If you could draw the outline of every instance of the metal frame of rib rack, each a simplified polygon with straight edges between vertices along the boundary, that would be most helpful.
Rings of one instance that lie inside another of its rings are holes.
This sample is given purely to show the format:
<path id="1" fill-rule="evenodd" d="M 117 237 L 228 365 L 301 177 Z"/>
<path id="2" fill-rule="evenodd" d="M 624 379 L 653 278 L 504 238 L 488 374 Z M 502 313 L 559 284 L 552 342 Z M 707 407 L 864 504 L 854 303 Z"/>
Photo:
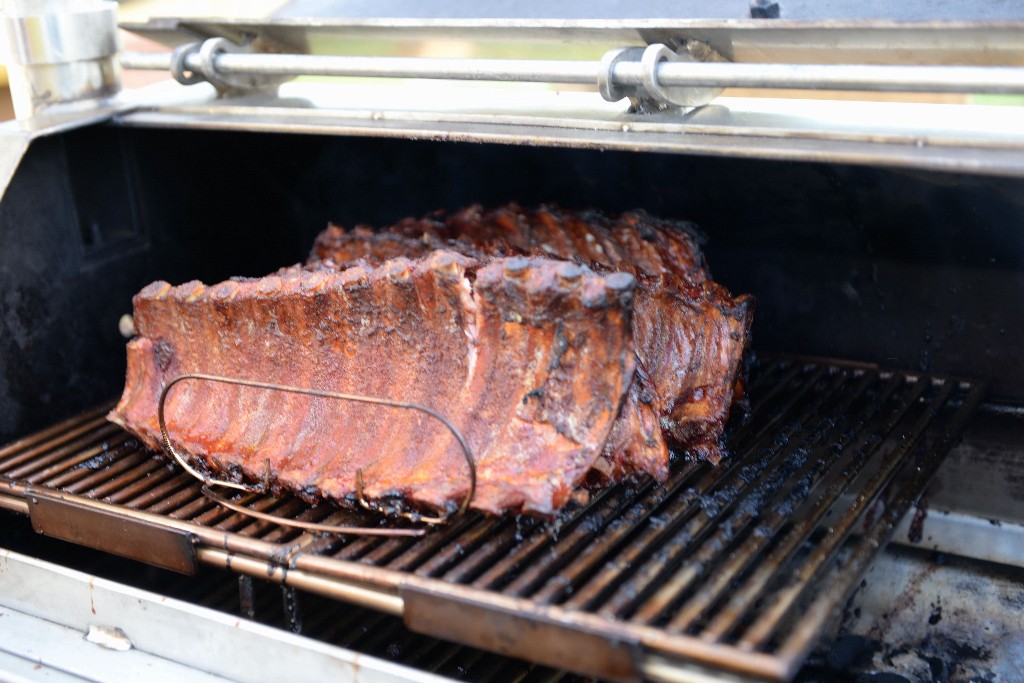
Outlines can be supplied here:
<path id="1" fill-rule="evenodd" d="M 178 469 L 140 449 L 95 410 L 0 449 L 0 507 L 27 514 L 38 531 L 188 572 L 200 561 L 401 616 L 412 630 L 610 680 L 688 680 L 713 671 L 774 680 L 790 679 L 824 630 L 837 616 L 875 554 L 884 546 L 982 400 L 984 387 L 965 381 L 882 371 L 870 366 L 778 358 L 758 365 L 751 381 L 752 413 L 729 436 L 730 457 L 717 467 L 680 459 L 665 486 L 645 481 L 597 492 L 589 503 L 566 511 L 556 522 L 468 515 L 419 539 L 321 538 L 252 520 L 219 507 L 201 495 L 198 484 Z M 367 523 L 366 513 L 307 506 L 294 499 L 260 498 L 250 502 L 254 509 L 331 523 Z"/>

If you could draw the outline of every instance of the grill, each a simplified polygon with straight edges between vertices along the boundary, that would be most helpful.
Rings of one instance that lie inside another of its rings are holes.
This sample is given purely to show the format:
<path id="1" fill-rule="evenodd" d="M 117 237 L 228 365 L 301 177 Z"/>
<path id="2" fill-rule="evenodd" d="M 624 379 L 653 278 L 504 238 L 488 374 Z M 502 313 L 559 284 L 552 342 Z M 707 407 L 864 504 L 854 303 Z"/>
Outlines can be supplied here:
<path id="1" fill-rule="evenodd" d="M 295 0 L 266 20 L 156 19 L 126 27 L 164 45 L 146 53 L 118 45 L 114 4 L 7 1 L 1 19 L 17 121 L 0 123 L 0 617 L 73 628 L 57 669 L 92 651 L 77 633 L 96 627 L 123 628 L 137 649 L 170 667 L 253 681 L 312 676 L 329 660 L 344 675 L 424 680 L 427 672 L 473 680 L 813 680 L 833 674 L 899 673 L 913 679 L 1013 679 L 1022 667 L 1018 613 L 1024 602 L 1024 349 L 1024 241 L 1024 135 L 1018 108 L 985 104 L 1024 96 L 1024 10 L 1009 3 L 902 3 L 696 2 L 573 3 L 573 17 L 555 3 L 516 2 L 519 18 L 489 16 L 508 7 L 461 3 L 347 2 L 353 17 L 314 17 L 324 3 Z M 417 523 L 293 498 L 234 494 L 229 508 L 204 494 L 196 480 L 104 419 L 122 386 L 131 297 L 148 283 L 260 276 L 304 259 L 323 223 L 386 225 L 433 210 L 509 204 L 619 213 L 634 209 L 699 226 L 716 283 L 755 298 L 748 411 L 732 411 L 723 462 L 713 467 L 677 452 L 666 484 L 641 478 L 607 489 L 579 492 L 555 520 L 461 514 L 419 536 L 329 536 L 266 519 L 410 531 Z M 195 603 L 161 612 L 161 601 L 104 585 L 102 604 L 92 605 L 94 582 L 70 565 Z M 0 638 L 0 675 L 37 676 L 33 634 L 18 628 L 29 655 Z M 163 83 L 121 91 L 120 71 L 162 71 Z M 390 659 L 360 671 L 358 653 Z M 208 619 L 195 604 L 235 612 Z M 105 663 L 82 672 L 116 675 Z"/>
<path id="2" fill-rule="evenodd" d="M 645 480 L 596 492 L 588 503 L 572 507 L 551 523 L 528 518 L 493 519 L 471 514 L 420 538 L 320 537 L 231 512 L 203 496 L 197 482 L 175 466 L 139 448 L 132 438 L 104 420 L 105 407 L 85 413 L 0 449 L 1 507 L 29 515 L 37 531 L 186 572 L 194 572 L 197 561 L 401 616 L 411 630 L 609 680 L 672 677 L 663 672 L 698 667 L 779 680 L 792 677 L 828 622 L 834 621 L 876 552 L 887 542 L 981 402 L 984 386 L 967 381 L 881 370 L 872 366 L 783 357 L 757 361 L 751 376 L 752 411 L 730 427 L 727 458 L 720 467 L 677 459 L 670 480 L 662 486 Z M 254 510 L 301 520 L 343 525 L 373 523 L 365 514 L 322 506 L 312 508 L 293 498 L 251 497 L 241 502 Z"/>

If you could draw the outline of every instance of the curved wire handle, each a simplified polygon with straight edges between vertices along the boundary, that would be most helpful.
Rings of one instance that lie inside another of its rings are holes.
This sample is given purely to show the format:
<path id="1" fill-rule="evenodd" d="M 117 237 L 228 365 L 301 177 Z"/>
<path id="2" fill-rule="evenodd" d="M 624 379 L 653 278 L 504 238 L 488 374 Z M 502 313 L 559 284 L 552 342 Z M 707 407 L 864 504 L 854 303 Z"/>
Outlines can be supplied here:
<path id="1" fill-rule="evenodd" d="M 165 403 L 170 390 L 181 381 L 194 380 L 217 382 L 292 393 L 366 403 L 401 409 L 421 411 L 438 420 L 448 429 L 458 442 L 463 452 L 468 468 L 470 485 L 468 493 L 455 514 L 464 514 L 468 509 L 476 491 L 477 475 L 472 452 L 459 431 L 444 415 L 427 406 L 388 399 L 349 394 L 199 373 L 187 373 L 175 377 L 166 384 L 159 398 L 157 415 L 165 451 L 192 476 L 203 482 L 204 493 L 222 505 L 226 499 L 210 494 L 210 487 L 215 486 L 262 494 L 267 492 L 266 484 L 258 486 L 213 479 L 206 476 L 191 466 L 172 444 L 165 422 Z M 232 504 L 225 506 L 238 512 L 284 525 L 333 533 L 352 533 L 384 535 L 419 535 L 408 533 L 423 530 L 390 530 L 370 528 L 336 527 L 292 520 L 249 510 Z M 367 510 L 383 514 L 385 510 L 379 506 L 375 506 L 363 497 L 362 469 L 356 471 L 357 498 L 360 505 Z M 403 511 L 400 516 L 412 520 L 432 524 L 443 524 L 451 517 L 452 513 L 439 517 L 429 517 Z"/>
<path id="2" fill-rule="evenodd" d="M 425 529 L 407 529 L 337 526 L 299 520 L 293 520 L 270 514 L 250 509 L 221 496 L 213 491 L 208 483 L 202 486 L 202 493 L 212 500 L 232 511 L 258 519 L 296 528 L 324 533 L 360 535 L 365 536 L 408 537 L 418 537 L 425 535 Z"/>

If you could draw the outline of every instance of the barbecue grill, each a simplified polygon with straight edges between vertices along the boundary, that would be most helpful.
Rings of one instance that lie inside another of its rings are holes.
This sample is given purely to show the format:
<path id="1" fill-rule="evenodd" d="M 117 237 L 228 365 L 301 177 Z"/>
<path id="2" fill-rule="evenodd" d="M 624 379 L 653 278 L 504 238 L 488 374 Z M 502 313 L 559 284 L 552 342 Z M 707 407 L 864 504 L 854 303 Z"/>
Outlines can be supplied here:
<path id="1" fill-rule="evenodd" d="M 885 16 L 868 2 L 842 6 L 838 17 L 799 3 L 756 3 L 693 8 L 639 4 L 634 17 L 552 16 L 535 7 L 517 18 L 468 15 L 453 5 L 441 19 L 399 2 L 341 18 L 279 17 L 259 21 L 160 19 L 127 27 L 168 47 L 152 54 L 119 51 L 110 6 L 11 6 L 4 17 L 18 120 L 0 125 L 2 346 L 0 354 L 0 547 L 0 609 L 25 632 L 57 622 L 112 646 L 158 657 L 170 677 L 189 671 L 256 680 L 318 671 L 424 680 L 434 675 L 475 680 L 787 680 L 821 671 L 882 670 L 916 676 L 928 656 L 936 680 L 966 680 L 983 669 L 1008 681 L 1023 663 L 1013 614 L 1024 599 L 1021 423 L 1024 256 L 1016 232 L 1024 217 L 1024 127 L 1014 106 L 795 98 L 794 90 L 1024 94 L 1024 11 L 990 4 L 958 8 L 954 17 L 913 1 Z M 316 525 L 415 530 L 417 522 L 278 496 L 245 494 L 224 503 L 204 494 L 201 482 L 104 419 L 124 381 L 124 341 L 117 324 L 147 282 L 258 276 L 303 259 L 324 223 L 387 225 L 406 215 L 512 201 L 620 211 L 637 208 L 698 223 L 717 282 L 757 297 L 747 410 L 727 425 L 726 458 L 715 466 L 678 454 L 666 484 L 641 479 L 582 494 L 553 520 L 463 514 L 419 537 L 324 534 Z M 68 675 L 98 676 L 118 661 L 34 649 L 28 637 L 0 643 L 0 670 L 31 677 L 28 658 Z M 515 51 L 517 58 L 388 56 L 386 50 L 454 38 Z M 175 80 L 132 91 L 119 91 L 119 69 L 164 71 Z M 167 629 L 209 631 L 217 654 L 164 642 Z M 246 659 L 265 648 L 284 669 L 251 667 Z M 537 59 L 565 43 L 584 59 Z M 956 640 L 969 649 L 936 654 L 937 643 Z M 885 607 L 886 591 L 910 597 Z M 69 39 L 90 26 L 95 40 Z"/>

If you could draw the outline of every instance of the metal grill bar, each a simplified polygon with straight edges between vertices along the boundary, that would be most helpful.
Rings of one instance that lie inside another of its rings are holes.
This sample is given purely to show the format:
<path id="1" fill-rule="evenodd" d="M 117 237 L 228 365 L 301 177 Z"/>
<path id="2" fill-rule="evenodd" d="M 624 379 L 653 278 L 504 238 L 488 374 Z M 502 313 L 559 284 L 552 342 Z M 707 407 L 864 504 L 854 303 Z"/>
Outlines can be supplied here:
<path id="1" fill-rule="evenodd" d="M 391 566 L 404 571 L 415 571 L 422 576 L 436 576 L 461 556 L 476 547 L 486 538 L 492 535 L 502 523 L 499 519 L 480 523 L 480 518 L 474 515 L 455 522 L 449 529 L 436 534 L 424 542 L 414 545 L 392 560 Z"/>
<path id="2" fill-rule="evenodd" d="M 915 448 L 927 425 L 940 406 L 949 399 L 955 388 L 955 383 L 947 382 L 913 426 L 904 436 L 899 447 L 891 455 L 881 469 L 875 474 L 851 507 L 831 530 L 830 540 L 818 546 L 807 561 L 797 570 L 794 582 L 777 596 L 772 607 L 763 613 L 740 642 L 740 647 L 747 649 L 756 649 L 767 642 L 781 621 L 802 594 L 816 573 L 838 548 L 841 541 L 852 529 L 862 511 L 872 502 L 892 478 L 905 457 Z"/>
<path id="3" fill-rule="evenodd" d="M 694 595 L 676 614 L 670 623 L 670 628 L 680 631 L 688 630 L 713 604 L 724 598 L 725 591 L 731 586 L 735 591 L 737 577 L 755 563 L 773 538 L 777 536 L 789 519 L 788 513 L 795 507 L 794 502 L 784 507 L 776 506 L 762 519 L 756 532 L 750 535 L 742 549 L 731 554 L 728 561 L 720 567 L 701 593 Z M 788 544 L 785 540 L 774 548 L 775 555 L 782 557 L 789 556 L 814 528 L 824 512 L 838 497 L 867 461 L 865 453 L 856 453 L 871 436 L 863 427 L 869 416 L 862 416 L 851 433 L 846 423 L 837 444 L 843 446 L 853 433 L 859 435 L 852 447 L 855 451 L 853 465 L 844 470 L 839 482 L 815 501 L 815 507 L 807 513 L 799 515 L 788 536 Z M 831 454 L 827 454 L 820 460 L 811 459 L 808 464 L 817 464 L 817 470 L 810 481 L 800 476 L 791 486 L 810 488 L 819 478 L 842 454 L 842 450 L 833 448 Z M 723 609 L 715 623 L 707 626 L 702 634 L 705 640 L 718 641 L 735 623 L 721 617 L 726 613 Z M 879 400 L 871 405 L 876 410 L 897 388 L 898 380 L 894 377 L 886 385 Z M 734 619 L 751 608 L 748 602 L 730 612 Z M 757 595 L 765 585 L 748 582 L 749 595 Z M 887 433 L 903 415 L 905 409 L 893 416 L 885 429 Z M 772 563 L 770 559 L 761 564 L 763 574 L 768 577 Z M 924 387 L 920 386 L 909 401 L 904 403 L 905 408 L 919 396 Z"/>
<path id="4" fill-rule="evenodd" d="M 136 507 L 131 504 L 132 500 L 142 496 L 156 486 L 175 476 L 175 473 L 163 467 L 158 462 L 154 468 L 147 468 L 146 476 L 141 478 L 129 485 L 103 496 L 109 502 L 120 504 L 130 507 Z M 109 487 L 105 487 L 104 492 L 109 491 Z"/>
<path id="5" fill-rule="evenodd" d="M 460 583 L 470 582 L 480 575 L 486 568 L 492 552 L 502 553 L 522 538 L 522 527 L 529 528 L 532 522 L 506 521 L 494 525 L 489 529 L 481 525 L 466 535 L 466 542 L 454 544 L 437 555 L 434 561 L 429 562 L 416 573 L 426 576 L 440 576 L 448 580 Z"/>
<path id="6" fill-rule="evenodd" d="M 556 602 L 571 592 L 574 587 L 582 585 L 603 569 L 611 579 L 611 575 L 620 576 L 625 562 L 631 561 L 618 556 L 620 547 L 636 527 L 656 514 L 673 516 L 660 508 L 663 496 L 661 491 L 653 489 L 639 502 L 629 508 L 620 517 L 616 526 L 605 530 L 595 542 L 592 538 L 584 539 L 589 545 L 587 557 L 566 567 L 557 578 L 552 579 L 531 597 L 535 600 L 545 603 Z M 701 468 L 695 463 L 687 463 L 668 484 L 668 498 L 690 483 Z M 600 586 L 599 582 L 591 580 L 589 585 Z"/>
<path id="7" fill-rule="evenodd" d="M 193 488 L 194 494 L 188 502 L 184 502 L 166 512 L 167 516 L 179 520 L 193 520 L 197 518 L 206 511 L 218 507 L 214 502 L 201 495 L 201 487 L 197 482 Z M 154 509 L 153 511 L 159 513 L 164 513 L 164 511 Z"/>
<path id="8" fill-rule="evenodd" d="M 599 570 L 583 587 L 578 589 L 564 602 L 566 606 L 579 609 L 596 609 L 608 600 L 608 594 L 620 584 L 627 568 L 641 565 L 655 552 L 686 518 L 687 510 L 693 506 L 693 495 L 679 495 L 688 480 L 686 480 L 671 489 L 670 496 L 673 500 L 668 504 L 653 511 L 655 515 L 648 515 L 646 528 L 624 549 L 619 551 L 615 560 L 606 560 Z M 707 480 L 706 468 L 697 466 L 695 474 L 704 473 Z M 694 486 L 688 487 L 689 491 L 697 491 L 699 486 L 706 485 L 699 482 Z"/>
<path id="9" fill-rule="evenodd" d="M 759 404 L 768 408 L 757 412 L 733 434 L 729 444 L 733 452 L 740 452 L 751 444 L 754 440 L 772 432 L 795 405 L 814 389 L 825 375 L 826 367 L 818 367 L 806 377 L 801 376 L 804 369 L 797 365 L 784 374 L 781 380 L 771 385 L 766 394 L 759 399 Z M 791 390 L 794 383 L 798 384 L 796 390 Z"/>
<path id="10" fill-rule="evenodd" d="M 751 558 L 767 545 L 784 522 L 793 508 L 816 482 L 818 477 L 832 464 L 837 446 L 842 444 L 849 427 L 846 421 L 838 421 L 815 442 L 813 455 L 805 458 L 796 471 L 784 477 L 778 476 L 781 470 L 772 473 L 769 486 L 761 489 L 752 505 L 739 505 L 734 515 L 716 530 L 714 534 L 693 557 L 686 567 L 680 570 L 666 587 L 681 592 L 695 580 L 701 570 L 705 570 L 712 561 L 721 557 L 733 537 L 738 537 L 749 529 L 752 522 L 759 520 L 757 529 L 747 537 L 748 542 L 742 551 L 734 551 L 730 555 L 734 563 Z M 715 593 L 715 589 L 728 584 L 728 573 L 719 567 L 709 585 L 691 600 L 688 609 L 679 609 L 667 626 L 672 630 L 685 630 Z M 847 410 L 877 378 L 877 373 L 865 374 L 841 406 Z M 776 490 L 781 493 L 771 501 L 764 500 Z"/>
<path id="11" fill-rule="evenodd" d="M 796 516 L 796 520 L 788 532 L 742 587 L 737 589 L 712 622 L 708 625 L 703 634 L 704 638 L 713 642 L 721 639 L 734 628 L 739 620 L 748 613 L 785 557 L 791 556 L 817 526 L 822 516 L 847 488 L 868 462 L 875 448 L 883 441 L 874 434 L 862 431 L 849 457 L 852 463 L 840 469 L 830 484 L 822 491 L 809 509 Z M 899 407 L 884 424 L 882 431 L 887 434 L 893 429 L 913 403 L 918 400 L 926 387 L 926 383 L 918 382 Z M 722 588 L 716 586 L 716 590 L 709 591 L 705 600 L 710 601 L 717 597 Z M 868 441 L 873 441 L 871 454 L 860 451 L 860 447 Z M 723 571 L 720 576 L 724 579 L 731 576 L 735 572 Z M 696 603 L 693 609 L 703 609 L 703 605 Z"/>
<path id="12" fill-rule="evenodd" d="M 835 618 L 858 581 L 864 574 L 877 551 L 890 540 L 898 522 L 909 509 L 941 464 L 945 454 L 960 438 L 969 418 L 977 409 L 983 398 L 983 392 L 976 389 L 969 392 L 964 399 L 963 409 L 954 415 L 937 441 L 923 456 L 910 466 L 911 471 L 905 483 L 893 497 L 888 500 L 881 518 L 864 533 L 851 555 L 847 557 L 841 570 L 831 580 L 830 590 L 832 594 L 827 601 L 820 592 L 807 608 L 792 637 L 779 648 L 783 658 L 791 663 L 791 673 L 795 674 L 797 665 L 815 643 L 817 633 L 830 618 Z M 949 382 L 942 389 L 943 394 L 953 384 Z"/>
<path id="13" fill-rule="evenodd" d="M 75 438 L 61 439 L 62 445 L 58 448 L 48 452 L 46 456 L 40 457 L 40 452 L 43 446 L 30 449 L 10 459 L 2 465 L 12 478 L 25 478 L 43 468 L 71 454 L 76 453 L 108 436 L 116 434 L 118 430 L 114 425 L 102 421 L 97 423 L 89 423 L 71 431 Z"/>
<path id="14" fill-rule="evenodd" d="M 125 502 L 126 506 L 139 509 L 146 509 L 151 505 L 167 499 L 168 497 L 182 489 L 189 487 L 189 483 L 179 476 L 171 475 L 162 483 L 135 497 Z"/>
<path id="15" fill-rule="evenodd" d="M 629 616 L 652 594 L 683 559 L 692 541 L 701 539 L 710 529 L 715 520 L 729 510 L 723 506 L 744 493 L 768 470 L 784 462 L 786 453 L 784 445 L 789 443 L 793 434 L 807 419 L 807 415 L 819 407 L 840 388 L 842 377 L 826 380 L 826 390 L 815 394 L 809 404 L 801 404 L 796 400 L 787 403 L 784 412 L 769 422 L 773 425 L 791 410 L 797 413 L 785 428 L 777 432 L 762 431 L 743 459 L 721 474 L 713 470 L 708 471 L 703 485 L 689 495 L 684 514 L 691 515 L 687 524 L 670 537 L 659 539 L 659 552 L 647 551 L 655 559 L 648 563 L 629 580 L 620 584 L 598 612 L 609 618 L 624 618 Z M 797 393 L 803 398 L 818 382 L 819 374 Z M 649 622 L 654 617 L 649 610 L 638 615 L 638 621 Z"/>
<path id="16" fill-rule="evenodd" d="M 503 590 L 507 594 L 523 596 L 530 593 L 532 587 L 552 565 L 564 563 L 577 556 L 585 543 L 596 535 L 613 519 L 620 518 L 623 512 L 635 498 L 638 492 L 625 489 L 611 491 L 602 497 L 599 505 L 593 505 L 581 510 L 581 514 L 571 517 L 558 533 L 558 539 L 552 548 L 547 534 L 535 534 L 526 542 L 521 545 L 520 551 L 512 553 L 483 574 L 472 584 L 478 587 Z"/>
<path id="17" fill-rule="evenodd" d="M 179 509 L 184 504 L 190 501 L 195 501 L 201 494 L 201 490 L 202 486 L 197 482 L 193 481 L 177 492 L 161 501 L 157 501 L 150 505 L 146 506 L 145 510 L 159 515 L 168 514 Z"/>
<path id="18" fill-rule="evenodd" d="M 95 487 L 104 482 L 111 481 L 115 477 L 142 465 L 146 465 L 152 460 L 151 456 L 139 450 L 137 445 L 127 446 L 122 456 L 113 460 L 110 464 L 96 470 L 81 469 L 82 476 L 75 476 L 72 470 L 63 475 L 69 479 L 68 483 L 53 484 L 49 482 L 43 482 L 44 485 L 62 489 L 71 493 L 80 494 L 93 491 Z M 129 474 L 125 481 L 133 481 L 137 475 Z"/>
<path id="19" fill-rule="evenodd" d="M 194 535 L 198 560 L 393 614 L 404 614 L 410 604 L 467 605 L 515 628 L 534 619 L 571 649 L 577 636 L 635 645 L 651 665 L 662 675 L 676 662 L 782 680 L 790 676 L 900 518 L 958 436 L 981 399 L 982 389 L 965 382 L 879 371 L 873 367 L 782 358 L 760 362 L 751 379 L 752 412 L 730 428 L 727 457 L 718 467 L 678 457 L 665 484 L 644 480 L 595 492 L 587 503 L 570 507 L 552 521 L 467 515 L 420 538 L 327 538 L 253 519 L 205 499 L 193 479 L 106 425 L 98 409 L 0 449 L 1 507 L 25 513 L 32 486 L 62 491 L 80 506 Z M 365 526 L 376 519 L 366 511 L 307 506 L 293 497 L 251 496 L 238 501 L 253 509 L 299 520 Z M 424 641 L 420 657 L 443 669 L 454 651 Z M 471 670 L 488 679 L 500 660 L 487 655 L 468 663 Z M 499 642 L 477 642 L 474 628 L 461 630 L 470 644 L 501 650 Z M 849 548 L 845 569 L 834 571 L 834 557 Z M 409 623 L 431 634 L 441 628 L 416 619 Z M 885 514 L 869 515 L 880 499 Z M 846 509 L 832 509 L 852 498 Z"/>
<path id="20" fill-rule="evenodd" d="M 521 596 L 532 596 L 559 572 L 556 585 L 568 585 L 568 579 L 559 570 L 574 564 L 582 566 L 588 563 L 584 557 L 595 557 L 597 549 L 594 545 L 595 537 L 612 543 L 616 535 L 616 529 L 610 527 L 613 521 L 619 523 L 618 529 L 626 530 L 631 520 L 643 514 L 637 509 L 639 496 L 648 492 L 652 486 L 642 486 L 628 495 L 611 497 L 591 515 L 581 521 L 568 533 L 559 533 L 559 538 L 552 551 L 545 553 L 503 588 L 506 594 Z"/>
<path id="21" fill-rule="evenodd" d="M 756 487 L 745 482 L 738 495 L 728 501 L 729 511 L 718 518 L 714 530 L 704 526 L 693 536 L 701 539 L 695 551 L 687 553 L 686 563 L 669 576 L 657 581 L 658 590 L 634 616 L 634 620 L 650 623 L 659 623 L 665 613 L 691 585 L 728 547 L 729 540 L 740 533 L 751 520 L 762 514 L 767 502 L 786 481 L 802 476 L 805 467 L 814 461 L 800 448 L 804 443 L 792 437 L 791 432 L 789 440 L 781 451 L 772 459 L 769 467 L 760 470 Z M 840 383 L 836 388 L 841 390 L 836 397 L 836 409 L 829 414 L 843 414 L 867 386 L 872 377 L 864 377 L 849 390 Z M 837 432 L 838 423 L 828 427 L 829 418 L 822 418 L 812 426 L 805 423 L 806 415 L 801 415 L 793 431 L 802 427 L 815 435 L 813 442 L 805 445 L 815 446 L 823 442 Z"/>
<path id="22" fill-rule="evenodd" d="M 116 431 L 107 433 L 115 435 L 111 438 L 106 439 L 92 447 L 83 448 L 83 443 L 94 442 L 95 438 L 82 439 L 74 441 L 43 458 L 40 458 L 10 472 L 13 477 L 36 483 L 44 481 L 55 475 L 81 464 L 87 467 L 89 462 L 98 458 L 102 460 L 103 454 L 113 447 L 119 446 L 129 440 L 128 436 L 122 433 L 118 435 Z M 105 436 L 108 434 L 97 434 L 93 436 Z"/>
<path id="23" fill-rule="evenodd" d="M 37 445 L 46 443 L 43 450 L 48 450 L 58 446 L 75 437 L 105 423 L 105 415 L 113 405 L 106 405 L 82 413 L 45 429 L 11 443 L 0 448 L 0 466 L 5 468 L 12 467 L 17 461 L 7 460 L 14 455 L 18 455 L 23 459 L 28 459 L 39 453 L 41 449 L 35 449 Z"/>

